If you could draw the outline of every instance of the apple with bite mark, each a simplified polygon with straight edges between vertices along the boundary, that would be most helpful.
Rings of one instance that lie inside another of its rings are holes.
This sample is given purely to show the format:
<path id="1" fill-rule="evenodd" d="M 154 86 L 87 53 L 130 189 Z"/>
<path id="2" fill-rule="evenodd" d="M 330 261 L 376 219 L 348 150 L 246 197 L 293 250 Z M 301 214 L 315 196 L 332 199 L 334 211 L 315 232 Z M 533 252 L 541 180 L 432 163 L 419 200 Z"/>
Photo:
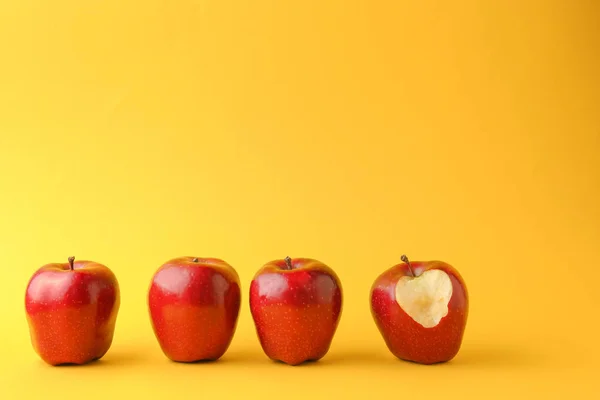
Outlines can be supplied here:
<path id="1" fill-rule="evenodd" d="M 215 258 L 179 257 L 165 263 L 154 273 L 148 294 L 148 304 L 152 327 L 161 349 L 167 358 L 176 362 L 214 361 L 222 357 L 229 347 L 236 330 L 241 300 L 240 280 L 235 269 L 223 260 Z"/>
<path id="2" fill-rule="evenodd" d="M 309 361 L 316 361 L 325 356 L 329 349 L 340 319 L 342 308 L 342 289 L 340 281 L 336 274 L 331 268 L 316 260 L 306 258 L 286 259 L 272 261 L 266 264 L 255 274 L 250 287 L 250 307 L 257 334 L 263 351 L 270 359 L 292 365 L 296 365 Z"/>
<path id="3" fill-rule="evenodd" d="M 467 321 L 469 301 L 466 286 L 458 271 L 450 265 L 441 261 L 410 262 L 403 254 L 401 264 L 396 265 L 385 271 L 376 279 L 371 288 L 370 301 L 372 316 L 389 350 L 400 359 L 422 364 L 432 364 L 446 362 L 454 358 L 460 349 Z"/>
<path id="4" fill-rule="evenodd" d="M 72 364 L 81 365 L 102 358 L 111 346 L 120 302 L 120 292 L 117 280 L 112 271 L 104 265 L 90 261 L 75 261 L 75 257 L 70 257 L 67 263 L 54 263 L 45 265 L 38 269 L 31 278 L 26 289 L 25 302 L 26 314 L 33 348 L 43 361 L 51 365 Z"/>

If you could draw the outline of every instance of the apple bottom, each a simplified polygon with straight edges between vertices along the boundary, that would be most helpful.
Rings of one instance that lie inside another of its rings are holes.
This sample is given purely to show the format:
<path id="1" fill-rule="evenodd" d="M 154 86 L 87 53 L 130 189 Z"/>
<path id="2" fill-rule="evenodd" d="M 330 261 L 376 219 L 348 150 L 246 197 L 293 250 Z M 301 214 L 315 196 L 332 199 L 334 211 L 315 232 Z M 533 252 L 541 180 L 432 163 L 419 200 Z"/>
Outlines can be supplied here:
<path id="1" fill-rule="evenodd" d="M 55 312 L 40 312 L 28 317 L 31 328 L 31 341 L 34 349 L 44 362 L 54 366 L 69 364 L 81 365 L 95 361 L 103 357 L 110 348 L 113 338 L 113 331 L 108 326 L 100 328 L 96 327 L 93 310 L 89 311 L 69 309 L 59 313 Z M 94 306 L 86 306 L 92 310 Z"/>
<path id="2" fill-rule="evenodd" d="M 332 306 L 322 305 L 311 305 L 298 308 L 293 306 L 279 305 L 262 306 L 259 310 L 255 310 L 255 316 L 257 332 L 262 349 L 271 360 L 291 365 L 297 365 L 307 362 L 317 361 L 324 357 L 329 350 L 337 325 Z"/>
<path id="3" fill-rule="evenodd" d="M 454 358 L 460 349 L 460 345 L 453 341 L 448 342 L 444 335 L 428 335 L 417 340 L 410 339 L 392 338 L 388 338 L 386 341 L 387 346 L 393 355 L 402 360 L 405 361 L 428 365 L 448 362 Z"/>
<path id="4" fill-rule="evenodd" d="M 324 357 L 329 350 L 330 344 L 320 345 L 318 349 L 314 347 L 309 347 L 300 345 L 296 345 L 289 343 L 274 345 L 268 345 L 262 344 L 263 351 L 272 361 L 284 363 L 293 366 L 299 365 L 304 363 L 315 362 Z"/>
<path id="5" fill-rule="evenodd" d="M 388 348 L 393 355 L 402 360 L 424 364 L 436 364 L 450 361 L 455 357 L 460 349 L 464 332 L 464 325 L 465 315 L 463 311 L 452 309 L 435 327 L 429 328 L 424 327 L 415 321 L 402 310 L 399 305 L 389 299 L 388 292 L 381 290 L 375 290 L 373 294 L 373 315 L 376 323 Z"/>
<path id="6" fill-rule="evenodd" d="M 212 307 L 180 306 L 164 306 L 159 315 L 155 315 L 154 327 L 159 344 L 166 357 L 175 362 L 188 363 L 203 361 L 213 361 L 222 357 L 227 350 L 232 340 L 235 328 L 224 314 L 222 309 Z"/>
<path id="7" fill-rule="evenodd" d="M 423 364 L 434 364 L 447 362 L 453 359 L 457 354 L 460 348 L 462 339 L 462 330 L 449 326 L 444 327 L 439 325 L 433 328 L 418 327 L 395 324 L 388 325 L 384 324 L 383 327 L 389 334 L 384 336 L 385 343 L 392 354 L 401 360 Z M 417 324 L 413 322 L 409 325 Z"/>

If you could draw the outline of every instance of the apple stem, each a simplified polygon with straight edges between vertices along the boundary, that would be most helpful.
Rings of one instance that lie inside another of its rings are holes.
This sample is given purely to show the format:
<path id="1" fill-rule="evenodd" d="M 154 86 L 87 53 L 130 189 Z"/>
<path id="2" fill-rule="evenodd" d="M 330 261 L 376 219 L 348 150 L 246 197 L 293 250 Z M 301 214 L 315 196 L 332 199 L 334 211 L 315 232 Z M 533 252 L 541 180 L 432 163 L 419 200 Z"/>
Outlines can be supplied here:
<path id="1" fill-rule="evenodd" d="M 68 258 L 69 266 L 70 266 L 70 270 L 74 270 L 74 263 L 75 257 L 72 256 Z"/>
<path id="2" fill-rule="evenodd" d="M 292 270 L 293 269 L 292 264 L 292 259 L 288 256 L 284 259 L 286 264 L 286 265 L 289 270 Z"/>
<path id="3" fill-rule="evenodd" d="M 413 277 L 415 276 L 415 274 L 412 268 L 412 266 L 407 256 L 406 255 L 402 255 L 401 258 L 401 260 L 407 264 L 410 272 Z"/>
<path id="4" fill-rule="evenodd" d="M 198 258 L 193 258 L 192 262 L 197 263 L 199 261 Z"/>

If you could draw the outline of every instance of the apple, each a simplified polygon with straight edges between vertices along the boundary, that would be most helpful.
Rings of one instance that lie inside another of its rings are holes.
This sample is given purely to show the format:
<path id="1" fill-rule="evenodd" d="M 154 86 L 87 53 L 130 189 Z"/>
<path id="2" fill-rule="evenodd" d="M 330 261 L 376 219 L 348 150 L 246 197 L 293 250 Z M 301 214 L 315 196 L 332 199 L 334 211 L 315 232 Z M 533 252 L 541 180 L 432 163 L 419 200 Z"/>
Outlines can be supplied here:
<path id="1" fill-rule="evenodd" d="M 220 358 L 227 350 L 233 338 L 237 324 L 241 300 L 240 281 L 236 270 L 223 260 L 215 258 L 181 257 L 170 260 L 159 267 L 152 279 L 148 294 L 149 311 L 153 330 L 161 349 L 167 358 L 176 362 L 214 361 Z"/>
<path id="2" fill-rule="evenodd" d="M 316 361 L 325 356 L 329 349 L 340 319 L 342 308 L 342 287 L 339 279 L 332 269 L 319 261 L 307 258 L 294 258 L 286 257 L 285 259 L 272 261 L 266 264 L 255 274 L 250 286 L 250 307 L 257 334 L 263 351 L 270 359 L 292 365 L 297 365 L 307 361 Z"/>
<path id="3" fill-rule="evenodd" d="M 388 348 L 397 358 L 422 364 L 432 364 L 446 362 L 454 358 L 460 349 L 468 316 L 468 293 L 464 281 L 455 268 L 443 261 L 428 261 L 410 262 L 404 254 L 401 258 L 403 262 L 384 271 L 373 283 L 370 295 L 371 312 L 377 326 Z"/>
<path id="4" fill-rule="evenodd" d="M 35 352 L 49 365 L 73 364 L 80 365 L 102 358 L 112 345 L 117 316 L 120 304 L 120 290 L 116 277 L 108 267 L 93 261 L 75 261 L 75 257 L 68 257 L 68 263 L 53 263 L 42 266 L 33 274 L 26 288 L 25 306 L 31 341 Z"/>

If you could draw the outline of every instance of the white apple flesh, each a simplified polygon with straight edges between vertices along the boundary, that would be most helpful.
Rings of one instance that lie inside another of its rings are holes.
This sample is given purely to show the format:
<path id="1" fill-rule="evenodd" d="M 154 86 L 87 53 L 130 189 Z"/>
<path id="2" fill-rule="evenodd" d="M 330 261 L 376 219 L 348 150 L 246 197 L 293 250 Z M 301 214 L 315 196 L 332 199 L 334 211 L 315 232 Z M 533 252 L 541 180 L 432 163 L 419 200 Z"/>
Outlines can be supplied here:
<path id="1" fill-rule="evenodd" d="M 416 277 L 406 276 L 399 279 L 395 288 L 395 297 L 398 304 L 404 311 L 409 316 L 416 322 L 425 328 L 432 328 L 438 325 L 442 319 L 448 314 L 448 304 L 452 296 L 453 290 L 453 285 L 447 273 L 438 269 L 431 269 Z"/>

